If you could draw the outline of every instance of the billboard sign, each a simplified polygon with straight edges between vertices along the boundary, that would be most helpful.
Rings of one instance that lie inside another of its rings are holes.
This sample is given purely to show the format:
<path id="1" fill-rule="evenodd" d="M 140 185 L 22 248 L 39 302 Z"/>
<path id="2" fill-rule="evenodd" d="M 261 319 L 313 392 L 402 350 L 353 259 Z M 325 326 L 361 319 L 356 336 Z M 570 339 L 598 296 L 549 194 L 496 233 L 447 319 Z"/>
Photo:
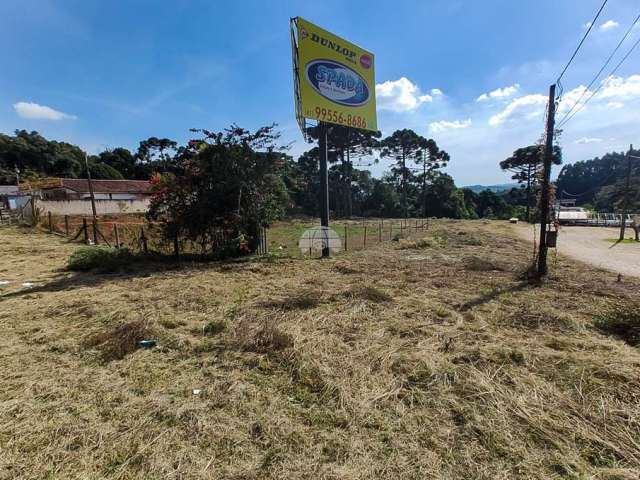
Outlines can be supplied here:
<path id="1" fill-rule="evenodd" d="M 296 77 L 296 97 L 298 114 L 305 118 L 367 130 L 377 131 L 374 66 L 374 58 L 373 54 L 299 17 L 296 19 L 297 37 L 297 51 L 294 51 L 294 65 Z"/>

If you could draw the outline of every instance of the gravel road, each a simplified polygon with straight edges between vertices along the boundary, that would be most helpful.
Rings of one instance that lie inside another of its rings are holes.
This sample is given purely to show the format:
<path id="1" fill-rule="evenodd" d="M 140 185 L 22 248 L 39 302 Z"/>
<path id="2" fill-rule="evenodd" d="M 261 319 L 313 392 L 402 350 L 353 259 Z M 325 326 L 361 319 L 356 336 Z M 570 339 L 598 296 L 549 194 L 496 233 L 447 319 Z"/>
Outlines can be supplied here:
<path id="1" fill-rule="evenodd" d="M 560 229 L 558 240 L 558 253 L 613 272 L 631 276 L 640 277 L 640 243 L 622 243 L 618 244 L 610 243 L 607 239 L 617 239 L 619 234 L 619 228 L 587 227 L 573 227 L 565 226 Z M 526 224 L 520 224 L 513 227 L 520 237 L 533 242 L 533 226 Z M 634 238 L 632 229 L 627 229 L 626 238 Z M 536 242 L 539 235 L 539 226 L 536 225 Z"/>

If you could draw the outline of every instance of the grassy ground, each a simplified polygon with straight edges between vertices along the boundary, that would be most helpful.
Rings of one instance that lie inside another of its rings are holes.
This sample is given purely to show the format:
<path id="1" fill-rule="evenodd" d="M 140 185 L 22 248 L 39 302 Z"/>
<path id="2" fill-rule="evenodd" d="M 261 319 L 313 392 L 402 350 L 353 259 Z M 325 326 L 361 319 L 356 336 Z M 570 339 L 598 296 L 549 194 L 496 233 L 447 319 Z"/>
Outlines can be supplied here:
<path id="1" fill-rule="evenodd" d="M 0 229 L 0 280 L 12 282 L 0 286 L 0 478 L 41 479 L 361 478 L 524 479 L 569 478 L 634 479 L 640 477 L 640 365 L 638 311 L 640 281 L 617 276 L 551 255 L 551 276 L 543 286 L 525 280 L 532 246 L 514 238 L 509 224 L 442 221 L 401 241 L 384 243 L 322 261 L 315 259 L 267 258 L 227 264 L 146 265 L 126 274 L 67 273 L 62 269 L 74 247 L 57 237 L 9 228 Z M 134 350 L 137 339 L 158 339 L 157 348 Z"/>

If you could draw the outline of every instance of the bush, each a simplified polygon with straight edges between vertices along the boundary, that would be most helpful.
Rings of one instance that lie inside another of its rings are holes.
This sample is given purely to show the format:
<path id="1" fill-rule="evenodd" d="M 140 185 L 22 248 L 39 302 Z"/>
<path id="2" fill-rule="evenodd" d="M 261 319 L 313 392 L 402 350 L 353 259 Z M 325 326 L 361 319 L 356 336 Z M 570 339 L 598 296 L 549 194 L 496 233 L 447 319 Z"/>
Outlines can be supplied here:
<path id="1" fill-rule="evenodd" d="M 90 247 L 83 247 L 74 252 L 70 257 L 68 261 L 67 268 L 73 271 L 83 271 L 96 270 L 100 272 L 110 272 L 115 271 L 131 263 L 133 255 L 127 250 L 108 247 L 96 246 Z"/>

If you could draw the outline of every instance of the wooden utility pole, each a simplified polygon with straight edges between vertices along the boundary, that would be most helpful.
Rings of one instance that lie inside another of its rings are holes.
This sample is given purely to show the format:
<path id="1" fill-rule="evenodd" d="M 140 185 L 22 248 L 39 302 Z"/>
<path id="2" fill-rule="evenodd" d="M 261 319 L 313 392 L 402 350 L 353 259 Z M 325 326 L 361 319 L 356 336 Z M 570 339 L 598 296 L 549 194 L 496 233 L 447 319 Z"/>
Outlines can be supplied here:
<path id="1" fill-rule="evenodd" d="M 97 216 L 94 193 L 91 176 L 88 161 L 88 157 L 86 153 L 84 153 L 86 170 L 88 183 L 91 202 L 92 210 L 93 241 L 96 246 L 98 242 L 97 235 Z"/>
<path id="2" fill-rule="evenodd" d="M 538 260 L 537 271 L 539 278 L 547 274 L 547 227 L 549 219 L 550 183 L 551 167 L 552 163 L 555 120 L 555 94 L 556 84 L 550 85 L 548 104 L 548 112 L 546 128 L 546 136 L 544 162 L 543 176 L 540 207 L 541 215 Z"/>
<path id="3" fill-rule="evenodd" d="M 329 223 L 329 203 L 328 176 L 327 161 L 328 163 L 327 135 L 328 125 L 321 121 L 318 126 L 319 134 L 319 139 L 318 143 L 319 149 L 320 197 L 320 213 L 321 225 L 323 233 L 323 240 L 322 257 L 329 257 L 330 253 L 328 233 Z"/>
<path id="4" fill-rule="evenodd" d="M 627 156 L 627 165 L 626 182 L 623 202 L 623 206 L 621 216 L 621 225 L 619 237 L 619 242 L 624 240 L 626 225 L 626 217 L 628 214 L 629 191 L 630 189 L 631 165 L 631 160 L 632 156 L 631 153 L 633 149 L 633 145 L 630 145 L 629 153 L 628 151 Z"/>

